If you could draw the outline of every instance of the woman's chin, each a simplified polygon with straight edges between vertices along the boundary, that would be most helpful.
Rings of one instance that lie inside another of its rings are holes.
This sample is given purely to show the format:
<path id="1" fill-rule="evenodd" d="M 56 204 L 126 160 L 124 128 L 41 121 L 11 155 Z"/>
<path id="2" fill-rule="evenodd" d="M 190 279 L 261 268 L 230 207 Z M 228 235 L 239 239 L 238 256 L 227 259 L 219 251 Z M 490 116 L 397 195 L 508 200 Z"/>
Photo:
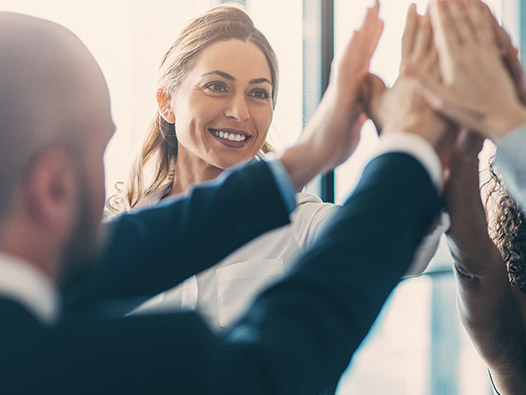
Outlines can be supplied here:
<path id="1" fill-rule="evenodd" d="M 248 161 L 254 158 L 255 155 L 245 155 L 243 156 L 239 156 L 235 158 L 234 159 L 231 155 L 227 158 L 219 158 L 215 161 L 214 166 L 219 168 L 223 170 L 225 170 L 244 162 Z"/>

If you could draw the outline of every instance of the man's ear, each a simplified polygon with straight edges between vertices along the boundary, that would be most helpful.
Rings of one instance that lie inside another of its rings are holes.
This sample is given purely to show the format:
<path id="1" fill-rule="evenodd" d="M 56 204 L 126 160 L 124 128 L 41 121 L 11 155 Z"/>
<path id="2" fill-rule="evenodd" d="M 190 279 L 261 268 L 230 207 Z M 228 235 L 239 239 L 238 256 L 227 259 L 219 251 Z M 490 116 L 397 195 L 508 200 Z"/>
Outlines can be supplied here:
<path id="1" fill-rule="evenodd" d="M 157 96 L 158 108 L 161 115 L 168 123 L 175 123 L 175 114 L 173 111 L 171 102 L 172 98 L 170 94 L 169 96 L 162 88 L 157 91 Z"/>
<path id="2" fill-rule="evenodd" d="M 40 155 L 31 167 L 25 183 L 25 198 L 29 215 L 31 215 L 35 223 L 50 231 L 67 234 L 75 220 L 80 196 L 78 196 L 78 183 L 82 181 L 78 179 L 77 165 L 70 154 L 62 149 L 50 149 Z"/>

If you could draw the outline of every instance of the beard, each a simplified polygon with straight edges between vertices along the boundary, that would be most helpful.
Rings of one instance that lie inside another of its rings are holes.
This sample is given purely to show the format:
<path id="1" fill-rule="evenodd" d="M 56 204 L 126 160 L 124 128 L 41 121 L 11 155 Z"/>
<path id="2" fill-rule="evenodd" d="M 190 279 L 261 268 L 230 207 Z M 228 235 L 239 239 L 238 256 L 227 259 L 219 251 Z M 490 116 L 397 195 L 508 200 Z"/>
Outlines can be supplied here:
<path id="1" fill-rule="evenodd" d="M 61 288 L 69 287 L 80 282 L 83 278 L 87 276 L 94 260 L 96 250 L 98 229 L 99 229 L 101 219 L 99 214 L 94 212 L 93 206 L 89 198 L 89 194 L 86 187 L 87 183 L 82 178 L 78 189 L 79 197 L 79 202 L 71 235 L 64 248 L 62 255 L 59 277 Z"/>

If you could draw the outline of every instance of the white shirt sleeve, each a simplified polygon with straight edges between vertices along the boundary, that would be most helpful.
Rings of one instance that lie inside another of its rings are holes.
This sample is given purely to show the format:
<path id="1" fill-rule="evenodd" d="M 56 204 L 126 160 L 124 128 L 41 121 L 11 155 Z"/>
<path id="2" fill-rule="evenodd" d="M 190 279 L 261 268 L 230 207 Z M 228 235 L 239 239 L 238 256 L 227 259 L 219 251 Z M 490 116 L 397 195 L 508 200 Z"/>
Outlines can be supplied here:
<path id="1" fill-rule="evenodd" d="M 526 212 L 526 157 L 525 153 L 526 147 L 526 125 L 523 125 L 512 132 L 501 141 L 497 146 L 496 157 L 495 162 L 503 177 L 505 185 L 512 196 L 524 212 Z"/>

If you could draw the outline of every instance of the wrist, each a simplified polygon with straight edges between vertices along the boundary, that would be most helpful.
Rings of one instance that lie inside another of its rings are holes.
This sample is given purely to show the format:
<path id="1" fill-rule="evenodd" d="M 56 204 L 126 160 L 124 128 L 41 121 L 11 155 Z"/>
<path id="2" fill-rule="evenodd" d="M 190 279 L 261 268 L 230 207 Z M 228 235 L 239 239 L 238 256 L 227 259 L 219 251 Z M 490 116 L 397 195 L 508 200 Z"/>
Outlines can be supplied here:
<path id="1" fill-rule="evenodd" d="M 287 149 L 280 155 L 279 159 L 289 175 L 289 177 L 296 191 L 301 191 L 304 186 L 309 182 L 318 174 L 324 170 L 320 164 L 316 160 L 315 156 L 311 153 L 307 144 L 300 143 Z"/>

